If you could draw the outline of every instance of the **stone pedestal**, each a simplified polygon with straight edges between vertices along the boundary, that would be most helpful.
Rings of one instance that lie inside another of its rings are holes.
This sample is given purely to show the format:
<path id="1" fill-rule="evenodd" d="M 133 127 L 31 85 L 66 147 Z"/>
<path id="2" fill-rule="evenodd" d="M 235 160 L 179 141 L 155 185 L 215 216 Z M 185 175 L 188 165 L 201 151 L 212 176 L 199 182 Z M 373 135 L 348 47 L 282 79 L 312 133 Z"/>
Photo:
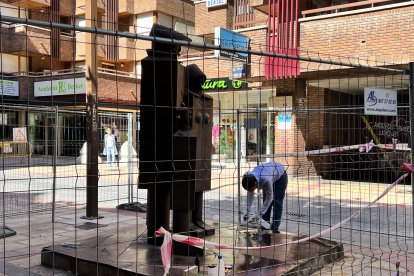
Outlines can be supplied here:
<path id="1" fill-rule="evenodd" d="M 129 230 L 105 237 L 93 238 L 78 241 L 80 245 L 77 249 L 60 245 L 50 246 L 43 249 L 41 257 L 42 265 L 73 272 L 77 267 L 77 274 L 85 275 L 163 275 L 163 269 L 160 250 L 159 246 L 148 244 L 145 225 L 138 225 L 138 230 L 133 227 Z M 339 243 L 322 239 L 312 241 L 266 248 L 261 250 L 221 250 L 226 267 L 231 267 L 230 275 L 309 275 L 321 269 L 325 265 L 333 262 L 343 257 L 343 246 Z M 246 246 L 247 247 L 266 246 L 287 243 L 304 237 L 290 233 L 268 234 L 253 234 L 246 231 L 236 231 L 221 225 L 214 236 L 207 237 L 206 240 L 226 245 Z M 194 266 L 196 257 L 190 257 L 175 255 L 173 249 L 172 264 L 169 275 L 183 275 L 184 271 Z M 207 275 L 207 265 L 218 263 L 211 250 L 206 250 L 204 256 L 199 256 L 200 268 L 200 274 Z"/>
<path id="2" fill-rule="evenodd" d="M 77 164 L 87 164 L 87 142 L 85 142 L 82 147 L 80 151 L 80 157 L 79 155 L 76 159 Z M 98 163 L 102 163 L 102 161 L 101 157 L 98 156 Z"/>
<path id="3" fill-rule="evenodd" d="M 128 141 L 125 141 L 121 146 L 119 150 L 119 155 L 118 153 L 119 158 L 119 162 L 121 162 L 127 164 L 129 160 L 128 159 Z M 135 163 L 138 161 L 137 154 L 137 153 L 134 147 L 131 144 L 131 162 Z"/>

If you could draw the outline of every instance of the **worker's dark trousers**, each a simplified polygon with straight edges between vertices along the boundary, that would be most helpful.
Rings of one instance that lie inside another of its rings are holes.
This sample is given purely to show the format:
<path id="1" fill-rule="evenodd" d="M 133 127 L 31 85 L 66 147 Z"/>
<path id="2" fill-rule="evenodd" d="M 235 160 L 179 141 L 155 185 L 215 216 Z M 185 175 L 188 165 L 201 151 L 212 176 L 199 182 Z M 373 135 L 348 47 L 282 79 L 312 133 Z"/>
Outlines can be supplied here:
<path id="1" fill-rule="evenodd" d="M 288 178 L 286 172 L 278 179 L 278 180 L 273 183 L 273 197 L 274 197 L 273 201 L 269 207 L 265 214 L 263 214 L 262 219 L 268 222 L 270 221 L 270 216 L 272 208 L 271 208 L 273 205 L 273 222 L 274 223 L 270 222 L 271 228 L 274 232 L 279 230 L 279 226 L 280 226 L 283 209 L 283 202 L 288 182 Z M 263 197 L 263 202 L 264 202 L 266 198 L 264 194 Z"/>

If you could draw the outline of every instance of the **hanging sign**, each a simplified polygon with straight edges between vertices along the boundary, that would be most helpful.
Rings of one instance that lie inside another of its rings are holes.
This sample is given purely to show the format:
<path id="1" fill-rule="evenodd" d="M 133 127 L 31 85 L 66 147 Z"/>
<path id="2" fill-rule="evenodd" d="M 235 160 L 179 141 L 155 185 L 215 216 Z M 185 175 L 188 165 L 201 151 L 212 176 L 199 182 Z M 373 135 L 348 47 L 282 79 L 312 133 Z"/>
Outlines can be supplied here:
<path id="1" fill-rule="evenodd" d="M 248 50 L 249 41 L 249 37 L 235 32 L 230 30 L 219 27 L 215 27 L 215 37 L 214 41 L 215 45 L 231 48 L 246 50 Z M 233 52 L 222 50 L 215 50 L 215 55 L 225 57 L 239 59 L 247 62 L 248 54 L 246 53 Z"/>
<path id="2" fill-rule="evenodd" d="M 227 91 L 242 90 L 246 90 L 248 87 L 248 83 L 240 80 L 231 80 L 228 78 L 213 78 L 211 79 L 207 79 L 202 86 L 203 91 L 204 90 L 214 90 Z"/>
<path id="3" fill-rule="evenodd" d="M 397 91 L 388 89 L 369 87 L 364 88 L 364 115 L 372 115 L 393 116 L 397 116 Z"/>
<path id="4" fill-rule="evenodd" d="M 18 81 L 4 80 L 0 80 L 0 94 L 4 95 L 5 96 L 19 96 L 19 85 Z"/>
<path id="5" fill-rule="evenodd" d="M 67 95 L 82 94 L 86 94 L 86 78 L 77 78 L 73 79 L 65 79 L 48 81 L 36 82 L 34 84 L 34 97 L 49 96 Z"/>
<path id="6" fill-rule="evenodd" d="M 206 6 L 207 8 L 218 7 L 227 5 L 227 0 L 207 0 L 206 2 Z"/>
<path id="7" fill-rule="evenodd" d="M 13 141 L 16 142 L 27 142 L 27 132 L 26 127 L 22 127 L 24 128 L 13 128 Z"/>

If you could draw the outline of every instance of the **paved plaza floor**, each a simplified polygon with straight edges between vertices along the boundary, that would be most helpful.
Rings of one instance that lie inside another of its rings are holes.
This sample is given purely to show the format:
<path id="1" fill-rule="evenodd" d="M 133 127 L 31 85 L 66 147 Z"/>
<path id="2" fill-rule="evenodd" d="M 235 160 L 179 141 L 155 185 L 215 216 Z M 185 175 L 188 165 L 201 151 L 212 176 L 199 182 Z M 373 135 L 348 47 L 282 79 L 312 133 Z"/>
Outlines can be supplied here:
<path id="1" fill-rule="evenodd" d="M 41 248 L 55 244 L 74 243 L 82 239 L 117 233 L 145 225 L 145 214 L 119 210 L 114 207 L 131 199 L 146 202 L 146 190 L 136 190 L 138 171 L 138 163 L 128 166 L 122 163 L 114 168 L 103 164 L 99 164 L 99 212 L 106 218 L 97 222 L 103 227 L 84 227 L 86 222 L 79 218 L 85 214 L 86 165 L 75 164 L 75 158 L 60 158 L 54 170 L 50 158 L 35 157 L 30 160 L 9 160 L 3 164 L 1 217 L 3 224 L 16 231 L 17 235 L 0 240 L 0 272 L 7 275 L 71 275 L 70 272 L 54 270 L 40 266 Z M 361 215 L 344 224 L 341 228 L 323 235 L 324 239 L 330 239 L 344 244 L 345 258 L 322 268 L 316 275 L 390 275 L 396 271 L 396 262 L 400 263 L 400 275 L 414 275 L 414 258 L 411 186 L 400 184 L 372 207 L 362 211 Z M 320 232 L 345 219 L 364 207 L 384 191 L 388 184 L 378 183 L 323 180 L 317 176 L 289 176 L 289 181 L 281 230 L 308 236 Z M 238 207 L 245 208 L 245 192 L 238 189 L 238 176 L 255 165 L 243 162 L 240 171 L 235 164 L 228 163 L 212 168 L 212 189 L 204 194 L 205 220 L 213 221 L 218 228 L 222 224 L 237 224 L 239 218 Z"/>

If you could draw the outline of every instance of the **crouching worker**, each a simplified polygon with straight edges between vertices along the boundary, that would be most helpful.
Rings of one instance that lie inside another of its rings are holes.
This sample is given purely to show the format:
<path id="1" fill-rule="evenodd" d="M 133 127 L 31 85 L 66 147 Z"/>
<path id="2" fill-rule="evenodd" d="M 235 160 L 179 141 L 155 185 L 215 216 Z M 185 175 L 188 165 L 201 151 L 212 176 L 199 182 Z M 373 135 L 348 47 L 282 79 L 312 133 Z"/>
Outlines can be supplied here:
<path id="1" fill-rule="evenodd" d="M 244 218 L 251 222 L 258 220 L 260 217 L 265 221 L 270 223 L 271 230 L 275 233 L 279 233 L 279 226 L 280 226 L 283 208 L 283 202 L 288 181 L 286 170 L 282 164 L 275 162 L 268 162 L 257 166 L 251 171 L 246 172 L 243 176 L 242 181 L 242 186 L 247 192 L 247 213 Z M 263 198 L 263 203 L 259 213 L 255 214 L 251 213 L 255 189 L 262 190 Z M 273 219 L 271 222 L 270 220 L 270 216 L 273 205 Z"/>

